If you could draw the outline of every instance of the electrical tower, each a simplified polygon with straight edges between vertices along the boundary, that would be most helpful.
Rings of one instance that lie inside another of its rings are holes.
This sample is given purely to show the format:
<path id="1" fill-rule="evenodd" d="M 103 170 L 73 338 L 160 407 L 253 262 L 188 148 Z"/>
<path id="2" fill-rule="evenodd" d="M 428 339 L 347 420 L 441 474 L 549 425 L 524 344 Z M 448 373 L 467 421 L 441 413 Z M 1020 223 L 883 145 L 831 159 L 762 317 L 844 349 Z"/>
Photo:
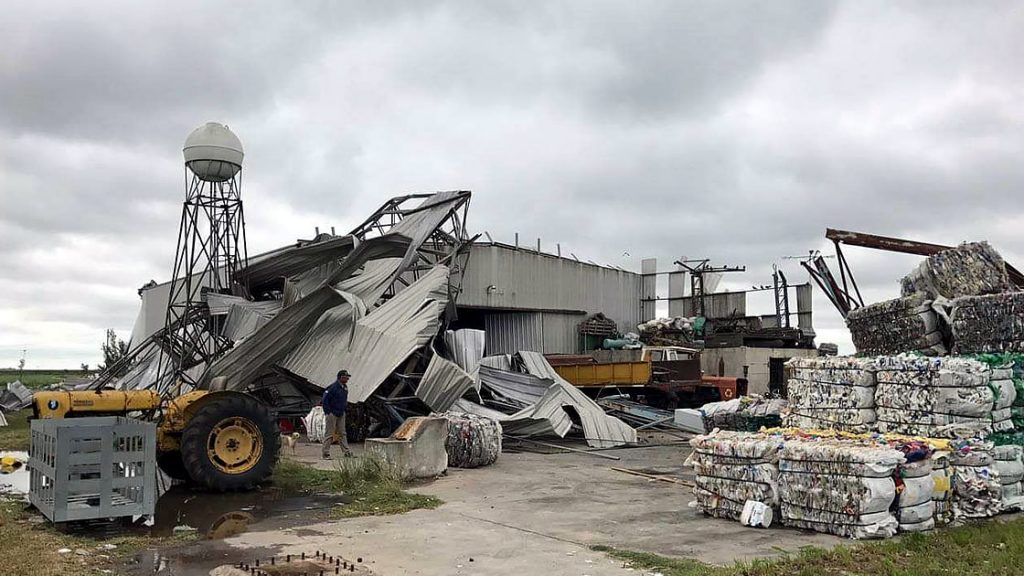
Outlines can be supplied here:
<path id="1" fill-rule="evenodd" d="M 162 395 L 178 383 L 190 387 L 198 387 L 211 361 L 231 345 L 221 334 L 222 317 L 211 316 L 206 297 L 207 293 L 246 295 L 245 287 L 234 283 L 235 273 L 247 263 L 245 231 L 241 194 L 241 170 L 244 153 L 240 140 L 227 126 L 211 122 L 194 130 L 186 139 L 183 151 L 186 168 L 186 196 L 183 205 L 165 323 L 165 327 L 156 340 L 162 351 L 155 384 Z"/>

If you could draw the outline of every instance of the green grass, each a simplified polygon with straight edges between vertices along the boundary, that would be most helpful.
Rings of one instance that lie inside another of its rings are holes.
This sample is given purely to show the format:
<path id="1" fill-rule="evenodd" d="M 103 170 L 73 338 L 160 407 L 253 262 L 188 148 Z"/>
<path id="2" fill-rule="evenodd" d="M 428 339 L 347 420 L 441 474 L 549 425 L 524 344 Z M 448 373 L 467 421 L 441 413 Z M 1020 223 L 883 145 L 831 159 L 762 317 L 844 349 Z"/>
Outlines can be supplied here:
<path id="1" fill-rule="evenodd" d="M 0 385 L 5 385 L 10 382 L 20 380 L 26 387 L 34 389 L 42 388 L 69 378 L 77 378 L 90 375 L 94 372 L 86 372 L 79 370 L 26 370 L 22 372 L 16 369 L 0 369 Z"/>
<path id="2" fill-rule="evenodd" d="M 32 409 L 27 409 L 16 412 L 4 413 L 8 422 L 8 426 L 4 427 L 0 427 L 0 451 L 13 450 L 21 450 L 28 451 L 30 442 L 30 427 L 28 418 L 32 413 Z"/>
<path id="3" fill-rule="evenodd" d="M 996 520 L 936 531 L 928 534 L 909 534 L 888 541 L 836 547 L 831 549 L 808 548 L 797 553 L 770 560 L 758 560 L 727 567 L 712 566 L 690 559 L 669 558 L 652 554 L 598 546 L 592 548 L 640 569 L 660 572 L 666 576 L 810 576 L 827 575 L 844 576 L 917 576 L 940 575 L 973 576 L 1006 576 L 1020 574 L 1024 568 L 1024 518 L 1006 521 Z"/>
<path id="4" fill-rule="evenodd" d="M 374 515 L 396 514 L 422 508 L 433 509 L 443 503 L 435 497 L 407 492 L 403 488 L 403 483 L 378 460 L 370 458 L 356 458 L 340 460 L 335 470 L 321 470 L 288 460 L 281 460 L 276 467 L 272 480 L 275 486 L 286 491 L 312 493 L 341 493 L 352 499 L 350 503 L 336 508 L 333 513 L 334 517 L 347 518 Z"/>

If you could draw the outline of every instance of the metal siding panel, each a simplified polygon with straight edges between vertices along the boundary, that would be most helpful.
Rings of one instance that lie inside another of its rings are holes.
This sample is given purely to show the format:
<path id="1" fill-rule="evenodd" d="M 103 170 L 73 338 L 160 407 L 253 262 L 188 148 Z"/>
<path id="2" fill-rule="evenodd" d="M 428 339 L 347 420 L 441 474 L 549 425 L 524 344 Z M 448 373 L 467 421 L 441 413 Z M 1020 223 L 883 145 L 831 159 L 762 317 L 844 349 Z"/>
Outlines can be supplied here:
<path id="1" fill-rule="evenodd" d="M 557 353 L 568 353 L 573 354 L 579 352 L 578 324 L 586 317 L 579 315 L 552 313 L 542 313 L 543 340 L 544 346 L 541 352 L 546 354 Z"/>
<path id="2" fill-rule="evenodd" d="M 537 313 L 527 313 L 494 313 L 485 315 L 485 347 L 487 355 L 504 354 L 512 354 L 522 350 L 539 351 L 543 349 L 543 333 L 541 315 Z"/>
<path id="3" fill-rule="evenodd" d="M 798 323 L 799 328 L 806 330 L 813 330 L 812 308 L 813 298 L 812 288 L 810 284 L 798 285 L 796 289 L 797 301 Z"/>
<path id="4" fill-rule="evenodd" d="M 475 244 L 472 251 L 458 302 L 459 306 L 541 310 L 580 310 L 590 314 L 601 312 L 617 322 L 620 332 L 636 331 L 636 326 L 642 321 L 640 312 L 641 276 L 631 272 L 596 266 L 571 259 L 539 254 L 533 251 L 486 244 Z"/>

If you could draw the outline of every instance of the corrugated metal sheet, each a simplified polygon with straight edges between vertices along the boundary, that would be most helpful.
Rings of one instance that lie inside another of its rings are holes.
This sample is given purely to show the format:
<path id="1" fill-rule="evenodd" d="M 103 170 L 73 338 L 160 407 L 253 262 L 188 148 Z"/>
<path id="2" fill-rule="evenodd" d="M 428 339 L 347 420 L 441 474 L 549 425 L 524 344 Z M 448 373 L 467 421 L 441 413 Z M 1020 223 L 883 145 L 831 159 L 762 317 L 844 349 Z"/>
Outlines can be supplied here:
<path id="1" fill-rule="evenodd" d="M 456 330 L 447 330 L 444 335 L 445 345 L 456 364 L 469 374 L 475 374 L 484 355 L 485 343 L 485 331 L 470 329 Z"/>
<path id="2" fill-rule="evenodd" d="M 447 410 L 470 389 L 474 387 L 474 381 L 472 377 L 453 362 L 445 359 L 435 352 L 417 387 L 415 395 L 436 412 L 442 412 Z"/>
<path id="3" fill-rule="evenodd" d="M 641 275 L 635 273 L 598 266 L 574 260 L 496 244 L 473 244 L 458 302 L 460 306 L 505 309 L 521 309 L 535 311 L 580 311 L 588 313 L 602 312 L 617 323 L 621 331 L 635 331 L 640 321 Z"/>
<path id="4" fill-rule="evenodd" d="M 534 350 L 548 354 L 556 353 L 573 354 L 580 352 L 578 325 L 585 319 L 585 315 L 543 312 L 541 316 L 543 339 L 543 348 Z"/>
<path id="5" fill-rule="evenodd" d="M 325 386 L 331 382 L 336 371 L 344 368 L 350 372 L 349 402 L 362 402 L 407 358 L 417 349 L 424 347 L 440 329 L 440 317 L 447 303 L 449 269 L 444 266 L 436 266 L 407 288 L 356 322 L 353 330 L 351 307 L 344 304 L 328 312 L 295 350 L 281 363 L 282 367 L 314 384 Z M 314 297 L 316 293 L 294 305 L 299 306 L 308 299 Z"/>
<path id="6" fill-rule="evenodd" d="M 607 415 L 601 407 L 580 390 L 563 379 L 540 353 L 521 351 L 519 355 L 528 373 L 541 378 L 551 378 L 555 383 L 549 391 L 554 397 L 549 401 L 573 406 L 579 414 L 588 444 L 595 447 L 608 447 L 637 442 L 636 430 L 617 418 Z M 543 406 L 547 398 L 537 405 Z M 557 390 L 557 394 L 551 393 Z"/>
<path id="7" fill-rule="evenodd" d="M 324 313 L 337 306 L 345 304 L 344 295 L 329 285 L 324 285 L 299 301 L 284 308 L 260 330 L 227 352 L 210 366 L 210 377 L 223 376 L 227 378 L 225 385 L 227 389 L 237 389 L 245 387 L 271 365 L 281 360 L 301 342 Z M 358 246 L 345 261 L 343 266 L 332 280 L 339 282 L 347 280 L 368 261 L 381 258 L 393 258 L 398 254 L 405 254 L 410 248 L 408 240 L 394 234 L 366 241 Z M 393 277 L 393 272 L 377 282 L 373 283 L 372 290 L 382 293 L 390 282 L 387 278 Z M 363 278 L 364 274 L 351 278 L 355 282 Z"/>
<path id="8" fill-rule="evenodd" d="M 487 314 L 484 319 L 486 336 L 485 347 L 487 355 L 512 354 L 520 350 L 533 350 L 542 351 L 544 342 L 542 320 L 540 313 L 523 312 L 521 313 L 497 313 Z"/>
<path id="9" fill-rule="evenodd" d="M 812 285 L 808 284 L 796 286 L 798 321 L 798 327 L 806 331 L 813 331 L 813 325 L 812 310 L 813 298 Z"/>

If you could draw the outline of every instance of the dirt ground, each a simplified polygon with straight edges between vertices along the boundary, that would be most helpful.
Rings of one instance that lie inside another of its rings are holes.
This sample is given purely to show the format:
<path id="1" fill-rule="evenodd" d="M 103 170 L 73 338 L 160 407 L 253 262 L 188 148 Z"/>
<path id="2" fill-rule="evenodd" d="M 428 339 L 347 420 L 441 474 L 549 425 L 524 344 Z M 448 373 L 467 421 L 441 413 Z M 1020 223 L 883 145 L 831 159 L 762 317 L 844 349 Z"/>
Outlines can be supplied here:
<path id="1" fill-rule="evenodd" d="M 683 476 L 688 474 L 682 466 L 689 447 L 679 445 L 605 451 L 621 459 L 616 461 L 578 453 L 504 453 L 494 466 L 471 470 L 450 469 L 446 475 L 411 490 L 439 497 L 446 503 L 436 510 L 416 510 L 405 514 L 331 521 L 312 513 L 307 520 L 293 510 L 290 522 L 272 518 L 249 525 L 248 531 L 223 540 L 198 542 L 178 550 L 164 551 L 150 559 L 165 569 L 159 573 L 183 576 L 206 574 L 219 563 L 245 562 L 275 554 L 312 555 L 319 551 L 359 562 L 376 574 L 392 576 L 420 574 L 493 575 L 501 574 L 604 575 L 635 573 L 589 547 L 600 544 L 721 564 L 774 555 L 808 546 L 827 547 L 843 541 L 831 536 L 778 528 L 767 530 L 746 528 L 735 522 L 706 518 L 688 506 L 692 499 L 689 488 L 614 471 L 612 467 Z M 285 447 L 283 456 L 328 469 L 334 464 L 319 458 L 319 446 L 300 444 L 293 451 Z M 137 573 L 153 573 L 145 558 Z"/>

